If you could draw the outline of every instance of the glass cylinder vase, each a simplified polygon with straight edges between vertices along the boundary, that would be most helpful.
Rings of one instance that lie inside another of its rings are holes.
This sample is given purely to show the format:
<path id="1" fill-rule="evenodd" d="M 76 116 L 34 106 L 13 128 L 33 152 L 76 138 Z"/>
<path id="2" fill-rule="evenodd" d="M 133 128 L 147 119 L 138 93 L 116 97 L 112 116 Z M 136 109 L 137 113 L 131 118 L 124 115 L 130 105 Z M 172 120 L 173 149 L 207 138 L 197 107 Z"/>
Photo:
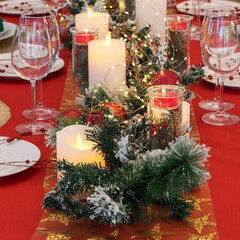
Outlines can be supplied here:
<path id="1" fill-rule="evenodd" d="M 173 14 L 166 17 L 165 18 L 166 33 L 167 51 L 167 57 L 168 59 L 171 63 L 171 68 L 176 71 L 181 73 L 189 67 L 190 61 L 189 51 L 190 47 L 190 43 L 191 21 L 193 17 L 191 16 L 180 14 Z"/>
<path id="2" fill-rule="evenodd" d="M 182 87 L 171 85 L 159 85 L 148 88 L 149 99 L 148 108 L 148 116 L 151 121 L 152 127 L 149 135 L 151 143 L 153 149 L 165 149 L 168 145 L 169 142 L 173 141 L 177 137 L 182 134 L 182 107 L 184 88 Z"/>
<path id="3" fill-rule="evenodd" d="M 76 82 L 81 94 L 85 94 L 85 89 L 89 87 L 88 70 L 88 43 L 93 40 L 97 38 L 97 32 L 98 32 L 96 28 L 89 27 L 85 26 L 87 27 L 74 27 L 70 29 L 70 30 L 72 34 L 72 55 L 73 73 L 73 77 L 75 81 Z"/>

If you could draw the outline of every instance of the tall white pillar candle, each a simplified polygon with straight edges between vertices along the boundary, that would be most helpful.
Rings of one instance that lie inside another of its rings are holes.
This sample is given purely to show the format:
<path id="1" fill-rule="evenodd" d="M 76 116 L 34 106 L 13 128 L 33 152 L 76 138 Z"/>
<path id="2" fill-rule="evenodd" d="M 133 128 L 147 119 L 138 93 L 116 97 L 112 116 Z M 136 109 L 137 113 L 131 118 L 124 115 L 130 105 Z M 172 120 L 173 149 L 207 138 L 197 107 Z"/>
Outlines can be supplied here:
<path id="1" fill-rule="evenodd" d="M 106 38 L 105 40 L 101 39 L 91 41 L 88 45 L 88 51 L 89 73 L 89 87 L 100 83 L 104 83 L 111 88 L 115 89 L 123 88 L 126 78 L 126 68 L 125 70 L 126 57 L 125 42 L 121 40 L 116 39 Z"/>
<path id="2" fill-rule="evenodd" d="M 85 26 L 89 27 L 93 27 L 97 29 L 98 29 L 98 38 L 101 39 L 106 37 L 109 31 L 109 15 L 105 13 L 99 12 L 95 12 L 87 11 L 89 12 L 80 13 L 75 16 L 75 26 L 77 27 L 81 27 Z"/>
<path id="3" fill-rule="evenodd" d="M 151 25 L 151 34 L 160 36 L 161 40 L 165 42 L 165 26 L 164 17 L 166 16 L 167 6 L 167 0 L 135 0 L 137 25 L 138 31 L 147 25 Z"/>
<path id="4" fill-rule="evenodd" d="M 182 126 L 183 128 L 184 124 L 190 124 L 190 104 L 188 102 L 184 101 L 183 100 L 182 107 Z"/>
<path id="5" fill-rule="evenodd" d="M 62 130 L 57 132 L 56 136 L 56 140 L 57 158 L 61 160 L 64 159 L 71 163 L 76 164 L 81 162 L 84 163 L 95 163 L 93 162 L 101 163 L 101 166 L 105 166 L 105 163 L 101 156 L 96 150 L 92 150 L 93 146 L 94 143 L 90 141 L 86 140 L 86 135 L 85 131 L 91 128 L 83 125 L 72 125 L 62 129 Z"/>

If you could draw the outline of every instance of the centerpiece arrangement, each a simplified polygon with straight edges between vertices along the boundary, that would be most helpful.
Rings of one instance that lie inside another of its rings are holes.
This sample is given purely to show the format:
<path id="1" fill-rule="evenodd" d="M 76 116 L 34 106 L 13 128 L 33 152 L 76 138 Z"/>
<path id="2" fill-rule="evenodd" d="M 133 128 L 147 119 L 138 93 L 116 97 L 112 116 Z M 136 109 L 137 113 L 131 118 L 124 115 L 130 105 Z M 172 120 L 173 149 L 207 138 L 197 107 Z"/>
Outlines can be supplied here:
<path id="1" fill-rule="evenodd" d="M 147 221 L 147 207 L 159 203 L 163 212 L 173 220 L 184 220 L 194 209 L 194 199 L 190 194 L 210 178 L 210 174 L 206 169 L 209 148 L 204 145 L 197 144 L 196 139 L 188 137 L 191 127 L 188 120 L 189 114 L 186 108 L 187 101 L 191 100 L 194 94 L 189 91 L 189 84 L 198 82 L 205 74 L 200 66 L 192 66 L 177 73 L 173 70 L 178 60 L 172 55 L 169 59 L 168 48 L 177 50 L 177 57 L 181 56 L 181 38 L 175 39 L 173 45 L 165 44 L 158 35 L 152 34 L 150 24 L 137 31 L 135 19 L 117 9 L 114 10 L 114 5 L 102 5 L 110 9 L 110 28 L 113 38 L 123 42 L 126 50 L 124 54 L 126 61 L 105 71 L 113 71 L 109 78 L 99 82 L 96 74 L 92 85 L 90 78 L 92 69 L 90 65 L 91 58 L 88 52 L 89 69 L 89 85 L 85 92 L 80 92 L 77 101 L 82 110 L 71 114 L 63 114 L 59 116 L 56 126 L 48 131 L 47 142 L 53 147 L 57 146 L 57 169 L 59 177 L 56 188 L 45 195 L 43 205 L 45 209 L 52 208 L 64 212 L 67 216 L 77 219 L 86 218 L 114 226 L 121 223 Z M 116 85 L 117 77 L 120 71 L 113 72 L 116 67 L 124 68 L 125 78 L 120 85 Z M 79 1 L 73 1 L 71 7 L 72 11 L 83 7 Z M 94 7 L 99 7 L 100 1 L 88 2 L 93 3 Z M 90 52 L 91 45 L 100 40 L 92 40 L 88 46 Z M 106 55 L 100 60 L 104 63 Z"/>

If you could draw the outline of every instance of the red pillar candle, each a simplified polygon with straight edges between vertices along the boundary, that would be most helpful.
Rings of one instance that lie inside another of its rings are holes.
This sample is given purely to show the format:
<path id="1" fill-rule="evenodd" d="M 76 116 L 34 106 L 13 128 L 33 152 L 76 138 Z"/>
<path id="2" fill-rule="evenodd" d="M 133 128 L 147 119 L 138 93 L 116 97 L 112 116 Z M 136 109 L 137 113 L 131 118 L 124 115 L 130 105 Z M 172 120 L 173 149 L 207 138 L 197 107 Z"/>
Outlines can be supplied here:
<path id="1" fill-rule="evenodd" d="M 86 44 L 91 41 L 95 39 L 95 35 L 93 33 L 85 32 L 78 32 L 80 33 L 76 33 L 76 43 Z"/>
<path id="2" fill-rule="evenodd" d="M 166 108 L 176 108 L 178 103 L 177 98 L 177 94 L 174 92 L 165 92 L 164 89 L 163 90 L 159 95 L 160 96 L 156 96 L 153 102 L 154 106 L 156 107 L 168 109 Z"/>

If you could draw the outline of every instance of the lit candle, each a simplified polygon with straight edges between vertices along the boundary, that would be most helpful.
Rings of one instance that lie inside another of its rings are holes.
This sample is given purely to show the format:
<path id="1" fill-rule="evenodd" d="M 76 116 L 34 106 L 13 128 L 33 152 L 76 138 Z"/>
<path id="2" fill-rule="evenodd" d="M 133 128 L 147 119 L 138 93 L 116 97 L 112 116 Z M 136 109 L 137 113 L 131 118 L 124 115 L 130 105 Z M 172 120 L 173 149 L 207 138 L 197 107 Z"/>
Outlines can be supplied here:
<path id="1" fill-rule="evenodd" d="M 164 88 L 163 87 L 162 93 L 158 96 L 155 97 L 154 102 L 154 106 L 168 109 L 172 108 L 176 108 L 177 106 L 177 96 L 175 92 L 166 92 Z"/>
<path id="2" fill-rule="evenodd" d="M 82 162 L 87 164 L 97 162 L 98 164 L 101 163 L 101 166 L 105 166 L 105 163 L 101 156 L 96 150 L 92 150 L 93 146 L 94 143 L 90 141 L 86 140 L 86 135 L 85 131 L 90 129 L 92 128 L 82 125 L 72 125 L 62 129 L 62 130 L 57 132 L 56 136 L 56 140 L 57 158 L 61 160 L 64 159 L 71 163 L 77 164 Z"/>
<path id="3" fill-rule="evenodd" d="M 184 124 L 190 124 L 190 104 L 188 102 L 184 101 L 183 100 L 182 107 L 182 126 L 183 128 Z"/>
<path id="4" fill-rule="evenodd" d="M 165 26 L 164 17 L 166 16 L 167 4 L 167 0 L 136 0 L 136 13 L 137 25 L 138 31 L 147 25 L 151 25 L 151 33 L 155 35 L 159 35 L 162 41 L 165 41 Z"/>
<path id="5" fill-rule="evenodd" d="M 109 15 L 105 13 L 99 12 L 93 12 L 89 9 L 88 8 L 88 12 L 80 13 L 75 16 L 75 26 L 78 27 L 86 26 L 93 27 L 98 29 L 98 38 L 100 39 L 105 38 L 109 31 Z"/>
<path id="6" fill-rule="evenodd" d="M 173 21 L 169 21 L 169 29 L 173 31 L 186 30 L 187 30 L 187 21 L 182 19 L 179 15 L 177 18 L 172 20 Z"/>
<path id="7" fill-rule="evenodd" d="M 84 30 L 80 31 L 79 30 L 76 34 L 76 43 L 85 44 L 86 44 L 91 41 L 95 39 L 95 34 L 91 32 L 90 33 L 86 27 Z"/>
<path id="8" fill-rule="evenodd" d="M 110 33 L 105 40 L 101 39 L 91 41 L 88 45 L 89 49 L 88 55 L 89 67 L 89 87 L 103 82 L 108 85 L 112 88 L 117 88 L 115 89 L 123 88 L 126 79 L 125 60 L 126 62 L 125 42 L 121 40 L 115 39 L 111 39 Z"/>

